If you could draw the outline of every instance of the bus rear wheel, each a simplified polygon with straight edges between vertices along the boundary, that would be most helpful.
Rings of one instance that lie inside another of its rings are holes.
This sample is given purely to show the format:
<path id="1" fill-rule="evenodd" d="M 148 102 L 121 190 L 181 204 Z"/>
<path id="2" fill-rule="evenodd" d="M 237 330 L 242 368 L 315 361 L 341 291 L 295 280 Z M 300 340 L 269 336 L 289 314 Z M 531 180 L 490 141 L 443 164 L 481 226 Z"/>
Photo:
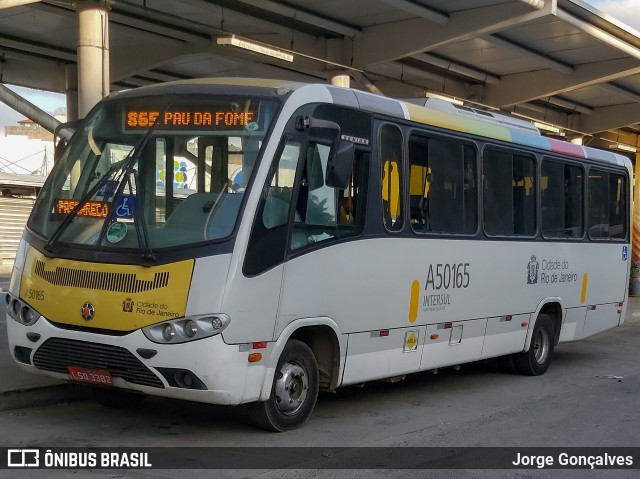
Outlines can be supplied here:
<path id="1" fill-rule="evenodd" d="M 303 425 L 311 415 L 317 399 L 319 387 L 318 370 L 316 359 L 311 349 L 303 342 L 296 340 L 290 340 L 285 347 L 277 365 L 271 390 L 271 395 L 267 401 L 253 403 L 249 405 L 252 420 L 257 427 L 270 431 L 281 432 L 295 429 Z"/>
<path id="2" fill-rule="evenodd" d="M 513 358 L 516 371 L 521 374 L 535 376 L 544 374 L 550 365 L 554 348 L 555 329 L 554 324 L 550 317 L 545 314 L 540 314 L 537 318 L 533 330 L 531 344 L 528 351 L 513 355 Z"/>

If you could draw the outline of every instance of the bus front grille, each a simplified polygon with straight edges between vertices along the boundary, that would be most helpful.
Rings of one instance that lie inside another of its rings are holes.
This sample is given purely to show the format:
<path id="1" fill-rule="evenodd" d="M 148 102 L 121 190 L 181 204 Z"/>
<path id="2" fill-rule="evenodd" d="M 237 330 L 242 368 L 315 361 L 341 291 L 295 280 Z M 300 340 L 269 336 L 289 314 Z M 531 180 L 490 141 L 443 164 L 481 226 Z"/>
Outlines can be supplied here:
<path id="1" fill-rule="evenodd" d="M 57 338 L 50 338 L 36 352 L 32 361 L 36 368 L 61 373 L 68 373 L 68 366 L 75 366 L 108 370 L 113 377 L 119 377 L 130 383 L 160 388 L 164 388 L 163 384 L 157 376 L 129 351 L 123 348 L 115 346 L 89 342 Z"/>

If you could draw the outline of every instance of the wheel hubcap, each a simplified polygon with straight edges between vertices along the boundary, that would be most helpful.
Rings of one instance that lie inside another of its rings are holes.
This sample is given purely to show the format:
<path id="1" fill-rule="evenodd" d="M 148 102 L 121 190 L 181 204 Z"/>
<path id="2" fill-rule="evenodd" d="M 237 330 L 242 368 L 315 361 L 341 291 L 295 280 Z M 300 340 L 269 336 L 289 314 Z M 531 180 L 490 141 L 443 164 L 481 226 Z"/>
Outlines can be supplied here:
<path id="1" fill-rule="evenodd" d="M 275 385 L 276 404 L 279 410 L 286 415 L 293 415 L 300 409 L 305 402 L 308 391 L 308 376 L 303 367 L 295 363 L 284 363 L 280 369 Z"/>
<path id="2" fill-rule="evenodd" d="M 538 364 L 543 364 L 546 360 L 549 353 L 550 342 L 548 333 L 545 329 L 540 329 L 535 337 L 533 346 L 534 350 L 535 359 Z"/>

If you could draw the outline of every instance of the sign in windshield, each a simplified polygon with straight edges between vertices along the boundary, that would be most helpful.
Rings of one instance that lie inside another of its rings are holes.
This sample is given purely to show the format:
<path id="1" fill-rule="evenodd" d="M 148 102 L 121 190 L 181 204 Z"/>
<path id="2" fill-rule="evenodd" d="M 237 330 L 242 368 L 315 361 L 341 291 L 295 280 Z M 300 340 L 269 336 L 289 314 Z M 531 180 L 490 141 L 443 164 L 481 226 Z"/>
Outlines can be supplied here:
<path id="1" fill-rule="evenodd" d="M 250 110 L 238 111 L 228 106 L 223 107 L 205 108 L 198 106 L 187 106 L 162 112 L 158 109 L 142 109 L 138 108 L 126 110 L 124 124 L 127 131 L 145 130 L 157 123 L 156 128 L 163 130 L 196 130 L 209 129 L 234 130 L 250 128 L 257 117 L 255 112 Z"/>

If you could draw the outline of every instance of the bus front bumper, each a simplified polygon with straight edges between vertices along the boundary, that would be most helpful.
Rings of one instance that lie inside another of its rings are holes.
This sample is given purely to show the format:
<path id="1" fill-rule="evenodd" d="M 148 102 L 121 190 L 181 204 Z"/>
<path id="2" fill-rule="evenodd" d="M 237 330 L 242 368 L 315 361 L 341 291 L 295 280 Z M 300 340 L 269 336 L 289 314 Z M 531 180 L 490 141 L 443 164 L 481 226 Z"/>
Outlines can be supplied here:
<path id="1" fill-rule="evenodd" d="M 10 353 L 18 366 L 30 373 L 69 381 L 73 381 L 68 367 L 84 370 L 109 371 L 111 378 L 111 387 L 138 391 L 146 394 L 223 405 L 235 405 L 258 400 L 265 377 L 270 345 L 261 350 L 262 360 L 255 362 L 249 362 L 250 345 L 229 345 L 224 342 L 222 334 L 189 342 L 176 344 L 158 344 L 151 341 L 139 330 L 123 335 L 116 336 L 64 329 L 55 326 L 42 317 L 33 326 L 25 326 L 6 315 Z"/>

